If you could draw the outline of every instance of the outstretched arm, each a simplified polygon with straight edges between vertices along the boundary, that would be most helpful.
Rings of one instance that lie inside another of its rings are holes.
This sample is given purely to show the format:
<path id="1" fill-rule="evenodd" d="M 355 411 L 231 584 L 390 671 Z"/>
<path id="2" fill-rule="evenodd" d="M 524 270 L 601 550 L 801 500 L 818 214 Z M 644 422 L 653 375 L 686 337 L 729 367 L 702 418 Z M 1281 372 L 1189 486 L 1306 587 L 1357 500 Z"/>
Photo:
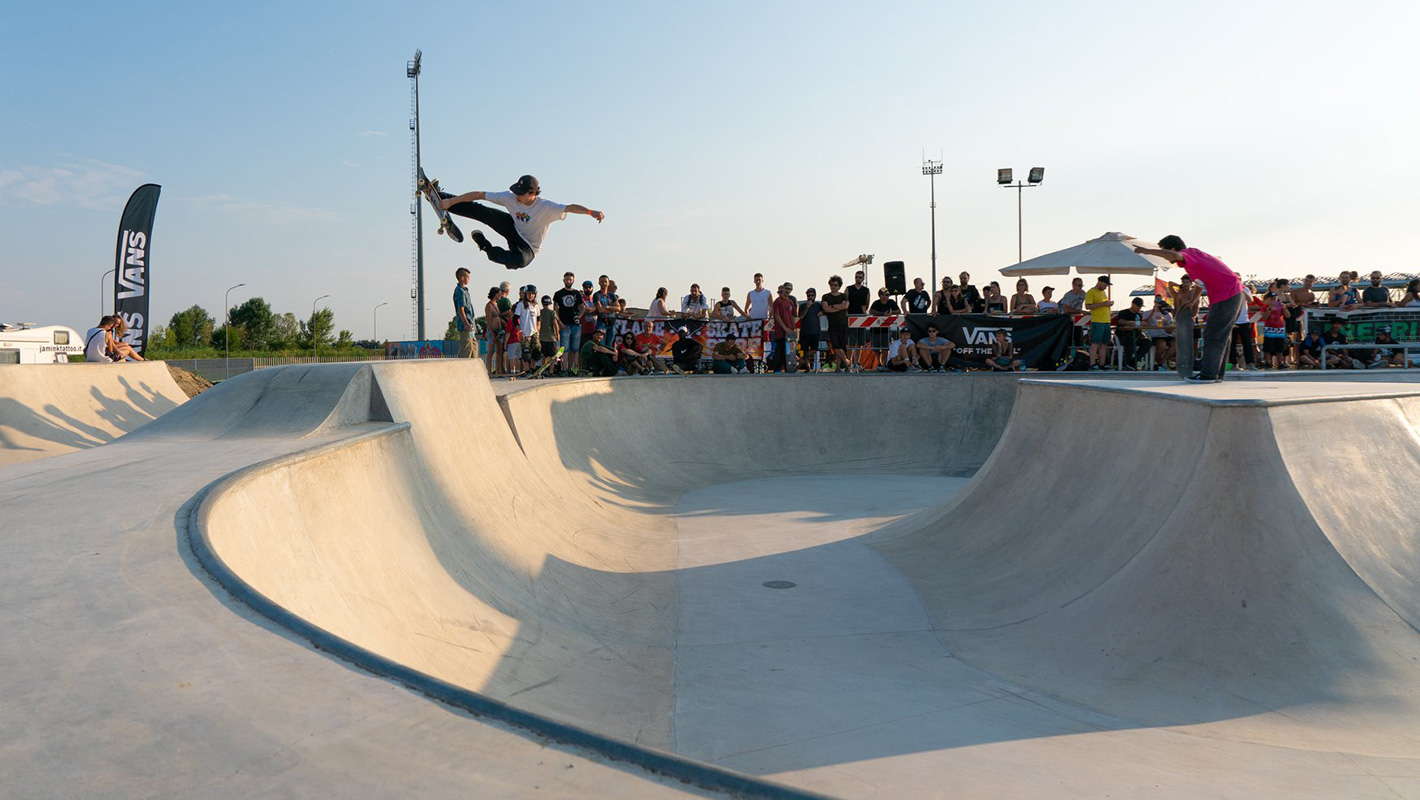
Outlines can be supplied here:
<path id="1" fill-rule="evenodd" d="M 440 205 L 442 209 L 446 210 L 457 204 L 479 200 L 484 200 L 486 196 L 486 192 L 482 191 L 473 191 L 457 196 L 441 200 Z"/>
<path id="2" fill-rule="evenodd" d="M 1139 254 L 1150 255 L 1162 258 L 1176 264 L 1182 261 L 1182 257 L 1176 252 L 1168 250 L 1147 248 L 1138 246 L 1134 246 L 1134 251 Z"/>
<path id="3" fill-rule="evenodd" d="M 591 209 L 579 204 L 569 204 L 565 206 L 565 211 L 569 213 L 584 214 L 590 216 L 600 223 L 605 217 L 604 213 L 598 210 Z"/>

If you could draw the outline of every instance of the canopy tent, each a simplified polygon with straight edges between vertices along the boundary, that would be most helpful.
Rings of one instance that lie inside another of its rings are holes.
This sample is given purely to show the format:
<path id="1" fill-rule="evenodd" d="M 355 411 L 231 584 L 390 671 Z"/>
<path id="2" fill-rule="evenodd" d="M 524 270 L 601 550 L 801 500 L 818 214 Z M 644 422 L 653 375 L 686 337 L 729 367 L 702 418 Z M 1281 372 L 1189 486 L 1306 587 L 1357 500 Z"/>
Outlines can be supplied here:
<path id="1" fill-rule="evenodd" d="M 1077 245 L 1033 258 L 1000 270 L 1001 274 L 1009 277 L 1033 275 L 1067 275 L 1073 269 L 1084 275 L 1100 273 L 1105 274 L 1124 274 L 1153 275 L 1160 266 L 1166 269 L 1173 266 L 1165 259 L 1134 253 L 1133 246 L 1147 244 L 1123 233 L 1111 232 Z"/>

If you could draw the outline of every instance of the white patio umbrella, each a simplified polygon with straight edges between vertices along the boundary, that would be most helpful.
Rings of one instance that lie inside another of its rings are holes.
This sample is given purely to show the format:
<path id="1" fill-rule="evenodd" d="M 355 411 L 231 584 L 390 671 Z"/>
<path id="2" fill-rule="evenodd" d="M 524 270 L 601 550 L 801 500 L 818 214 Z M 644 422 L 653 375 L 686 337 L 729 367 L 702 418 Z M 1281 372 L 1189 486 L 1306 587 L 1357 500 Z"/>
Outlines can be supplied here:
<path id="1" fill-rule="evenodd" d="M 1001 269 L 1000 273 L 1005 276 L 1050 275 L 1067 275 L 1073 269 L 1084 275 L 1101 273 L 1106 274 L 1123 274 L 1154 275 L 1158 268 L 1166 269 L 1172 266 L 1167 260 L 1135 253 L 1133 249 L 1135 245 L 1154 246 L 1119 232 L 1110 232 L 1080 244 L 1040 256 Z"/>

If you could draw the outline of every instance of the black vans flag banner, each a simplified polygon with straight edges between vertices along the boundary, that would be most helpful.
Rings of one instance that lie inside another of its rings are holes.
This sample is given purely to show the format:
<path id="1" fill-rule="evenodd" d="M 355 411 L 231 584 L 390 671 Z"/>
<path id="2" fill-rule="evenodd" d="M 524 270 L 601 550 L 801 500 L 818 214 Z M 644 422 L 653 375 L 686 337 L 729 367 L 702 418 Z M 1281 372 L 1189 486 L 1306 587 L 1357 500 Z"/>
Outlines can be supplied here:
<path id="1" fill-rule="evenodd" d="M 953 352 L 974 365 L 983 365 L 991 354 L 996 331 L 1004 330 L 1015 354 L 1026 367 L 1041 370 L 1056 370 L 1064 365 L 1069 354 L 1073 321 L 1071 315 L 1061 314 L 1014 318 L 982 315 L 914 315 L 906 317 L 912 338 L 917 341 L 926 336 L 927 324 L 936 324 L 940 335 L 954 343 Z"/>
<path id="2" fill-rule="evenodd" d="M 117 241 L 114 313 L 121 317 L 127 329 L 123 337 L 139 354 L 144 354 L 150 318 L 150 277 L 152 230 L 161 187 L 155 184 L 144 184 L 132 194 L 123 212 Z"/>

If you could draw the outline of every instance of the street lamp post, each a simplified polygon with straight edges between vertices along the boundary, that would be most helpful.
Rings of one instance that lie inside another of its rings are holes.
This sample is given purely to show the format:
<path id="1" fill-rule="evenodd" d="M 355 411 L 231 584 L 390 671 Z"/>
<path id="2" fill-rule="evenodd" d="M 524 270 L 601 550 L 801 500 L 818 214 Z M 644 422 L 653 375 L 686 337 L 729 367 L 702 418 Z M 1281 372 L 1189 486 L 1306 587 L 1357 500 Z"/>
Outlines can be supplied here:
<path id="1" fill-rule="evenodd" d="M 108 275 L 116 272 L 116 268 L 110 268 L 101 276 L 100 289 L 100 318 L 104 317 L 104 310 L 105 284 Z"/>
<path id="2" fill-rule="evenodd" d="M 230 378 L 230 317 L 229 294 L 233 289 L 245 286 L 244 282 L 228 288 L 224 294 L 224 326 L 225 356 L 224 361 L 225 375 L 224 380 Z"/>
<path id="3" fill-rule="evenodd" d="M 313 341 L 313 355 L 316 364 L 318 362 L 318 335 L 316 329 L 316 321 L 315 317 L 316 311 L 316 305 L 321 300 L 332 296 L 328 294 L 317 298 L 313 302 L 311 319 L 310 324 L 310 331 Z"/>
<path id="4" fill-rule="evenodd" d="M 922 174 L 929 176 L 931 220 L 931 257 L 932 291 L 936 293 L 937 281 L 935 235 L 935 194 L 934 183 L 936 175 L 942 174 L 943 169 L 941 161 L 924 160 L 922 168 Z"/>
<path id="5" fill-rule="evenodd" d="M 1032 167 L 1029 172 L 1027 184 L 1017 181 L 1013 184 L 1013 169 L 998 169 L 997 182 L 1004 188 L 1017 188 L 1018 192 L 1018 264 L 1023 260 L 1022 235 L 1022 210 L 1021 191 L 1025 188 L 1035 188 L 1043 181 L 1044 167 Z"/>
<path id="6" fill-rule="evenodd" d="M 388 302 L 382 302 L 374 307 L 372 314 L 373 318 L 373 327 L 374 331 L 373 336 L 373 340 L 377 343 L 379 343 L 377 321 L 378 320 L 377 313 L 379 308 L 384 305 L 388 305 Z"/>

